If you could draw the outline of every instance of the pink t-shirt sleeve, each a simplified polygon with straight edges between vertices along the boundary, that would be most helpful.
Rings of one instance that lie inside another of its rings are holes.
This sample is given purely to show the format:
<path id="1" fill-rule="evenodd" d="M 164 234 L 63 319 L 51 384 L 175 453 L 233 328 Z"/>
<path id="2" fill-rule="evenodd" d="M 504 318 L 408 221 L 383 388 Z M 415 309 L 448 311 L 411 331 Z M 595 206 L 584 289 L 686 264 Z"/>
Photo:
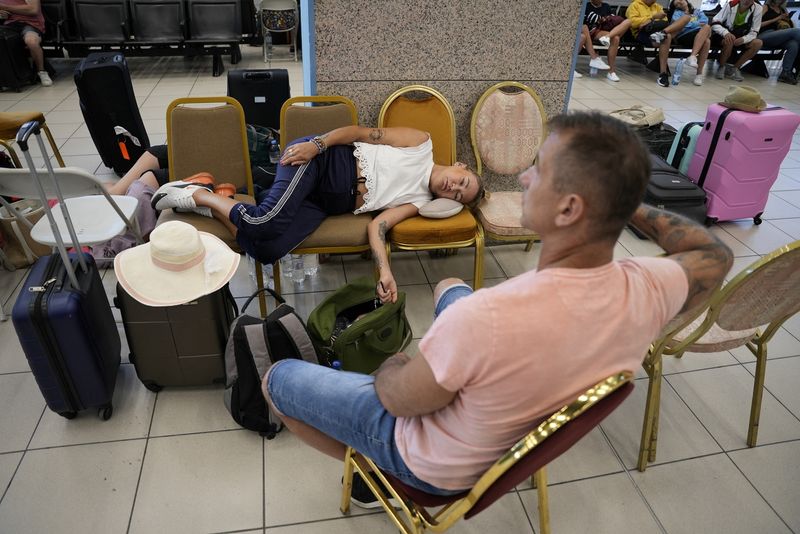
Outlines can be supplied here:
<path id="1" fill-rule="evenodd" d="M 638 257 L 628 261 L 640 269 L 644 283 L 646 283 L 652 295 L 653 310 L 656 315 L 655 320 L 662 326 L 674 317 L 682 308 L 688 296 L 688 281 L 685 271 L 679 263 L 669 258 L 645 257 Z"/>
<path id="2" fill-rule="evenodd" d="M 492 326 L 492 311 L 482 293 L 478 292 L 468 297 L 463 298 L 450 305 L 435 321 L 420 343 L 419 350 L 430 366 L 438 384 L 450 391 L 459 391 L 485 371 L 485 366 L 491 359 L 493 346 L 486 342 L 491 340 Z"/>

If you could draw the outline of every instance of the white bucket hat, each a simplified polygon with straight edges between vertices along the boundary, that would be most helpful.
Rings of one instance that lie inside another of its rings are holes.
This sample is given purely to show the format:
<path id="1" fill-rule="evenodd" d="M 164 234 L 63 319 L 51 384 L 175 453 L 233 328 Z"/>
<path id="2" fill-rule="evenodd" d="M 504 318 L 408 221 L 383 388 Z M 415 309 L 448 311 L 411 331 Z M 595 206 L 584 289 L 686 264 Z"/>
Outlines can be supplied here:
<path id="1" fill-rule="evenodd" d="M 114 268 L 119 283 L 133 298 L 145 305 L 157 307 L 184 304 L 222 288 L 235 275 L 241 256 L 232 251 L 222 240 L 206 232 L 200 232 L 191 225 L 178 221 L 170 221 L 156 227 L 150 235 L 150 242 L 124 251 L 115 257 Z"/>

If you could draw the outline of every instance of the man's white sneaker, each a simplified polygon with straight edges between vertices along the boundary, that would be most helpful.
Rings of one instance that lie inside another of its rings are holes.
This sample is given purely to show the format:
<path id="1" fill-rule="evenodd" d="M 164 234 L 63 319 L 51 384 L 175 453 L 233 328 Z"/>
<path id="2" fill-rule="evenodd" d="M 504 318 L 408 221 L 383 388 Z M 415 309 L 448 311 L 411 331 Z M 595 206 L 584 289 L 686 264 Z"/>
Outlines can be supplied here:
<path id="1" fill-rule="evenodd" d="M 703 75 L 696 75 L 693 80 L 693 84 L 696 86 L 702 86 L 704 81 L 704 79 Z"/>
<path id="2" fill-rule="evenodd" d="M 174 181 L 163 185 L 154 194 L 151 201 L 151 205 L 155 210 L 160 211 L 171 208 L 188 211 L 193 211 L 198 207 L 193 198 L 193 193 L 199 189 L 209 190 L 208 188 L 195 183 L 179 181 Z"/>
<path id="3" fill-rule="evenodd" d="M 608 70 L 610 67 L 605 63 L 601 57 L 597 57 L 595 58 L 590 60 L 589 65 L 591 67 L 595 68 L 599 70 Z"/>
<path id="4" fill-rule="evenodd" d="M 204 217 L 213 218 L 213 215 L 211 209 L 212 208 L 200 206 L 202 207 L 197 207 L 189 209 L 175 208 L 174 211 L 181 213 L 195 213 Z"/>
<path id="5" fill-rule="evenodd" d="M 578 78 L 582 78 L 583 76 L 582 74 L 575 70 L 573 73 L 573 78 L 578 79 Z"/>
<path id="6" fill-rule="evenodd" d="M 664 32 L 655 32 L 650 35 L 651 43 L 652 43 L 654 47 L 658 47 L 666 38 L 666 36 Z"/>
<path id="7" fill-rule="evenodd" d="M 46 71 L 39 71 L 38 76 L 40 80 L 42 86 L 47 87 L 52 86 L 53 82 L 49 75 Z"/>
<path id="8" fill-rule="evenodd" d="M 618 82 L 621 80 L 615 72 L 611 72 L 606 75 L 607 79 L 613 82 Z"/>
<path id="9" fill-rule="evenodd" d="M 697 70 L 698 64 L 697 56 L 693 55 L 690 55 L 687 60 L 686 64 L 690 67 Z"/>
<path id="10" fill-rule="evenodd" d="M 610 46 L 610 38 L 607 36 L 601 36 L 598 40 L 598 42 L 602 45 L 607 47 Z"/>

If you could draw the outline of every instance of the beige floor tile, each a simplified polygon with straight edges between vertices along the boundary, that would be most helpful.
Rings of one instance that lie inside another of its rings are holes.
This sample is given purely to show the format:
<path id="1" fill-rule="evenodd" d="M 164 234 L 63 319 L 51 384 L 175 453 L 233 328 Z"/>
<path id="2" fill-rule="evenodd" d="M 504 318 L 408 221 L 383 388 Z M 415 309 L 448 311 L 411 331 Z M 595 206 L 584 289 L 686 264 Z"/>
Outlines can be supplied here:
<path id="1" fill-rule="evenodd" d="M 126 532 L 145 445 L 145 440 L 131 441 L 29 451 L 25 456 L 0 507 L 0 530 L 7 532 L 43 532 L 78 533 L 92 532 L 117 533 Z"/>
<path id="2" fill-rule="evenodd" d="M 107 168 L 103 165 L 101 157 L 95 153 L 94 155 L 79 155 L 63 156 L 66 166 L 78 167 L 85 170 L 90 173 L 93 174 L 99 170 Z"/>
<path id="3" fill-rule="evenodd" d="M 286 295 L 294 293 L 303 293 L 323 291 L 333 291 L 343 286 L 346 282 L 345 275 L 341 262 L 338 258 L 334 258 L 330 261 L 320 265 L 318 273 L 314 276 L 306 276 L 300 280 L 286 278 L 286 274 L 282 269 L 281 274 L 282 294 Z"/>
<path id="4" fill-rule="evenodd" d="M 662 387 L 660 411 L 660 428 L 659 432 L 656 463 L 662 463 L 720 452 L 720 448 L 670 386 L 665 383 Z M 635 468 L 637 462 L 647 389 L 647 380 L 636 380 L 636 387 L 627 400 L 601 424 L 613 446 L 628 468 Z"/>
<path id="5" fill-rule="evenodd" d="M 768 201 L 763 213 L 762 218 L 768 220 L 794 218 L 800 217 L 800 209 L 797 205 L 800 201 L 799 192 L 787 191 L 776 193 L 770 193 Z"/>
<path id="6" fill-rule="evenodd" d="M 155 398 L 155 394 L 145 389 L 138 379 L 132 364 L 120 365 L 112 402 L 114 407 L 113 416 L 105 422 L 99 417 L 96 409 L 88 409 L 79 413 L 75 419 L 69 421 L 50 410 L 46 410 L 31 442 L 30 448 L 49 447 L 126 439 L 141 438 L 146 437 L 151 420 Z"/>
<path id="7" fill-rule="evenodd" d="M 653 242 L 649 240 L 637 238 L 630 230 L 625 228 L 617 241 L 634 256 L 656 256 L 664 253 L 663 249 Z"/>
<path id="8" fill-rule="evenodd" d="M 60 147 L 62 158 L 66 159 L 74 156 L 97 155 L 98 151 L 92 139 L 90 138 L 71 138 L 63 143 Z"/>
<path id="9" fill-rule="evenodd" d="M 754 225 L 751 221 L 743 220 L 739 221 L 720 223 L 720 226 L 726 231 L 749 248 L 759 254 L 768 254 L 777 248 L 786 244 L 793 240 L 791 237 L 780 230 L 769 221 L 765 221 L 760 225 Z"/>
<path id="10" fill-rule="evenodd" d="M 800 240 L 800 218 L 794 218 L 792 219 L 774 220 L 770 222 L 778 228 L 795 240 Z"/>
<path id="11" fill-rule="evenodd" d="M 735 238 L 718 225 L 714 225 L 710 227 L 710 231 L 726 245 L 730 248 L 735 258 L 736 257 L 742 257 L 753 256 L 755 252 Z"/>
<path id="12" fill-rule="evenodd" d="M 0 344 L 0 374 L 7 373 L 21 373 L 30 371 L 30 367 L 23 351 L 21 347 L 11 318 L 4 322 L 0 322 L 0 340 L 3 340 Z M 10 304 L 5 310 L 10 317 L 11 311 Z"/>
<path id="13" fill-rule="evenodd" d="M 780 328 L 767 345 L 768 355 L 768 359 L 780 358 L 784 357 L 800 355 L 800 341 L 783 328 Z M 739 347 L 730 350 L 730 353 L 739 361 L 743 363 L 754 362 L 755 358 L 747 347 Z"/>
<path id="14" fill-rule="evenodd" d="M 800 509 L 796 506 L 800 499 L 800 489 L 796 483 L 800 478 L 800 441 L 791 442 L 764 446 L 732 452 L 729 456 L 747 478 L 770 504 L 778 514 L 795 532 L 800 531 Z"/>
<path id="15" fill-rule="evenodd" d="M 800 381 L 800 356 L 794 357 L 778 359 L 768 362 L 766 370 L 765 386 L 777 399 L 797 417 L 800 418 L 800 390 L 798 390 L 797 385 Z M 755 363 L 744 365 L 751 374 L 755 375 Z"/>
<path id="16" fill-rule="evenodd" d="M 414 338 L 423 338 L 433 321 L 433 292 L 430 285 L 425 284 L 421 285 L 402 286 L 398 289 L 406 293 L 406 315 L 411 326 Z"/>
<path id="17" fill-rule="evenodd" d="M 762 258 L 760 256 L 742 256 L 738 257 L 735 257 L 731 269 L 725 277 L 726 282 L 732 279 L 755 262 Z"/>
<path id="18" fill-rule="evenodd" d="M 787 171 L 782 171 L 776 181 L 771 188 L 771 192 L 775 192 L 792 191 L 800 189 L 800 182 L 791 177 L 790 173 Z"/>
<path id="19" fill-rule="evenodd" d="M 0 413 L 0 452 L 20 451 L 25 449 L 38 423 L 42 412 L 45 408 L 45 402 L 33 376 L 30 372 L 0 375 L 0 406 L 4 407 Z M 4 524 L 0 520 L 0 525 Z"/>
<path id="20" fill-rule="evenodd" d="M 343 463 L 327 456 L 305 445 L 289 431 L 285 430 L 272 440 L 266 440 L 264 462 L 266 525 L 270 526 L 337 518 L 341 515 L 339 509 Z M 355 515 L 366 513 L 364 509 L 352 506 L 351 513 Z"/>
<path id="21" fill-rule="evenodd" d="M 746 440 L 753 383 L 753 376 L 741 367 L 726 367 L 668 376 L 667 379 L 703 425 L 714 437 L 724 450 L 738 449 L 746 446 Z M 760 444 L 765 444 L 792 439 L 800 439 L 800 422 L 773 398 L 769 391 L 764 391 L 762 405 L 758 439 Z"/>
<path id="22" fill-rule="evenodd" d="M 11 481 L 23 455 L 23 453 L 12 453 L 0 454 L 0 497 L 4 494 L 8 486 Z"/>
<path id="23" fill-rule="evenodd" d="M 55 124 L 78 124 L 83 123 L 84 119 L 83 116 L 79 110 L 71 110 L 69 111 L 50 111 L 45 114 L 45 118 L 48 125 Z"/>
<path id="24" fill-rule="evenodd" d="M 398 285 L 424 284 L 428 282 L 420 260 L 418 255 L 428 254 L 426 252 L 402 251 L 393 251 L 390 258 L 392 272 Z M 360 255 L 348 255 L 342 257 L 346 277 L 348 281 L 361 277 L 374 277 L 374 264 L 372 260 L 361 259 Z"/>
<path id="25" fill-rule="evenodd" d="M 309 314 L 326 298 L 333 293 L 331 292 L 315 292 L 313 293 L 306 293 L 284 294 L 284 297 L 287 303 L 294 308 L 296 313 L 305 321 L 307 321 Z M 255 303 L 250 306 L 258 306 Z"/>
<path id="26" fill-rule="evenodd" d="M 570 449 L 552 462 L 547 467 L 548 484 L 556 484 L 615 473 L 623 471 L 623 467 L 602 432 L 600 428 L 595 428 Z M 520 490 L 533 488 L 529 479 L 518 486 Z"/>
<path id="27" fill-rule="evenodd" d="M 214 386 L 210 385 L 201 387 L 167 388 L 159 392 L 149 436 L 160 436 L 234 429 L 240 428 L 226 408 L 223 401 L 224 385 Z"/>
<path id="28" fill-rule="evenodd" d="M 684 372 L 725 366 L 730 365 L 737 365 L 739 362 L 727 351 L 722 352 L 708 353 L 685 353 L 682 358 L 677 358 L 670 356 L 663 356 L 663 373 L 667 375 Z"/>
<path id="29" fill-rule="evenodd" d="M 800 314 L 796 314 L 784 323 L 783 328 L 797 338 L 800 338 Z"/>
<path id="30" fill-rule="evenodd" d="M 766 532 L 774 533 L 789 532 L 787 528 L 742 475 L 729 458 L 721 454 L 650 468 L 644 473 L 633 472 L 633 478 L 661 522 L 670 534 L 709 532 L 741 533 Z"/>
<path id="31" fill-rule="evenodd" d="M 628 533 L 633 534 L 655 533 L 660 531 L 658 525 L 634 486 L 626 474 L 615 474 L 602 477 L 556 485 L 549 488 L 550 514 L 552 532 L 584 532 L 616 534 Z M 537 532 L 539 517 L 535 490 L 519 492 L 525 507 Z"/>
<path id="32" fill-rule="evenodd" d="M 526 252 L 523 245 L 514 244 L 512 245 L 502 245 L 491 247 L 491 253 L 504 272 L 509 278 L 536 269 L 538 264 L 541 248 L 541 244 L 534 244 L 531 250 Z"/>
<path id="33" fill-rule="evenodd" d="M 263 524 L 263 503 L 262 438 L 255 433 L 243 430 L 149 439 L 130 527 L 130 533 L 169 532 L 214 532 L 260 528 Z"/>
<path id="34" fill-rule="evenodd" d="M 427 252 L 420 252 L 419 256 L 428 280 L 433 284 L 445 278 L 452 277 L 457 277 L 467 281 L 472 281 L 474 272 L 474 248 L 466 248 L 459 250 L 457 254 L 451 256 L 431 258 Z M 484 259 L 483 272 L 484 278 L 496 278 L 505 276 L 500 267 L 491 255 L 484 253 Z"/>
<path id="35" fill-rule="evenodd" d="M 42 112 L 46 114 L 52 110 L 61 103 L 62 99 L 38 99 L 32 100 L 25 99 L 9 107 L 6 111 L 15 113 L 20 112 L 26 112 L 33 111 Z"/>

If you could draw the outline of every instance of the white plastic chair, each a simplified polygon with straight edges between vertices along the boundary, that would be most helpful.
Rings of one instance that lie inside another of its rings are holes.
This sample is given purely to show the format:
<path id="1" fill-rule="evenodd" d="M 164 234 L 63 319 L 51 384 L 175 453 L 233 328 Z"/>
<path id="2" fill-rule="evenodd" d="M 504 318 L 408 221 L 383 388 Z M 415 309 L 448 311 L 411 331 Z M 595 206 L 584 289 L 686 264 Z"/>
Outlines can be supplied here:
<path id="1" fill-rule="evenodd" d="M 77 236 L 82 245 L 90 246 L 105 242 L 129 229 L 136 235 L 138 242 L 143 242 L 134 217 L 139 201 L 133 197 L 118 195 L 109 195 L 98 178 L 82 169 L 73 167 L 53 168 L 53 170 Z M 15 197 L 40 199 L 40 194 L 29 169 L 13 169 L 1 168 L 0 173 L 0 195 Z M 47 217 L 42 217 L 31 229 L 31 239 L 49 246 L 57 246 L 58 243 Z M 47 171 L 42 169 L 38 173 L 47 199 L 57 199 L 57 194 L 51 180 L 47 179 Z M 70 235 L 61 209 L 52 210 L 60 235 Z M 13 207 L 1 196 L 0 201 L 10 213 L 16 213 Z M 24 217 L 17 217 L 21 224 L 31 225 Z"/>
<path id="2" fill-rule="evenodd" d="M 265 64 L 272 55 L 272 44 L 270 32 L 286 32 L 290 33 L 290 46 L 294 46 L 294 61 L 297 62 L 297 33 L 299 22 L 299 16 L 296 0 L 261 0 L 258 11 L 258 15 L 264 36 L 263 51 Z"/>

